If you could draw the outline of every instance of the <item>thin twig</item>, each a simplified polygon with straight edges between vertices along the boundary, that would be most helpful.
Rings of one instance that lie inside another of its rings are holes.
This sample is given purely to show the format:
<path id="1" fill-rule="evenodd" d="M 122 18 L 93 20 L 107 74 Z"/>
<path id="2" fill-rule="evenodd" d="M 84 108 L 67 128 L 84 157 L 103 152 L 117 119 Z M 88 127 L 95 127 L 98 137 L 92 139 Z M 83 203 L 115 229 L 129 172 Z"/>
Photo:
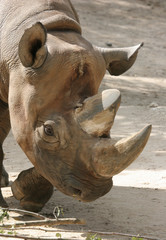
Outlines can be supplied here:
<path id="1" fill-rule="evenodd" d="M 1 208 L 2 210 L 10 212 L 14 212 L 19 213 L 23 215 L 23 214 L 35 217 L 41 220 L 44 220 L 46 218 L 44 216 L 37 213 L 32 212 L 20 209 L 5 208 Z"/>
<path id="2" fill-rule="evenodd" d="M 81 219 L 71 218 L 53 219 L 52 219 L 45 217 L 42 215 L 33 212 L 17 209 L 5 208 L 1 208 L 3 209 L 1 210 L 8 211 L 12 212 L 11 211 L 19 213 L 28 215 L 33 216 L 40 219 L 41 220 L 27 221 L 22 221 L 16 222 L 12 224 L 10 223 L 0 224 L 0 227 L 10 228 L 14 226 L 13 225 L 16 227 L 27 226 L 33 226 L 54 225 L 67 225 L 72 224 L 81 225 L 85 225 L 85 221 Z"/>
<path id="3" fill-rule="evenodd" d="M 150 240 L 160 240 L 162 239 L 147 236 L 143 236 L 139 235 L 129 234 L 114 232 L 108 232 L 92 231 L 93 230 L 85 231 L 77 231 L 77 232 L 73 230 L 52 229 L 42 228 L 34 228 L 23 227 L 19 228 L 15 228 L 15 230 L 27 230 L 29 229 L 37 231 L 36 230 L 42 231 L 49 232 L 55 233 L 53 232 L 61 233 L 65 233 L 65 232 L 69 233 L 73 233 L 90 234 L 95 234 L 109 236 L 115 236 L 130 237 L 130 238 L 134 237 L 138 238 L 138 237 L 143 239 Z M 9 230 L 4 228 L 3 228 L 3 230 Z"/>
<path id="4" fill-rule="evenodd" d="M 137 237 L 149 240 L 160 240 L 162 239 L 152 237 L 144 236 L 139 235 L 139 236 L 137 235 L 129 234 L 114 232 L 107 232 L 93 231 L 89 230 L 87 233 L 97 234 L 101 235 L 110 236 L 119 236 L 128 237 L 132 237 L 139 238 Z"/>
<path id="5" fill-rule="evenodd" d="M 35 227 L 16 227 L 13 229 L 18 230 L 36 230 L 34 231 L 38 230 L 36 231 L 52 232 L 76 232 L 73 230 L 74 231 L 71 230 L 67 231 L 69 230 L 65 230 L 53 229 L 54 228 L 50 229 L 52 228 L 37 227 L 33 226 Z M 9 228 L 7 228 L 3 227 L 3 230 L 9 230 Z"/>
<path id="6" fill-rule="evenodd" d="M 74 218 L 66 218 L 55 220 L 57 219 L 51 219 L 45 218 L 44 220 L 32 221 L 24 221 L 16 222 L 12 224 L 10 223 L 0 224 L 0 228 L 1 227 L 9 228 L 14 226 L 13 225 L 16 227 L 25 226 L 37 226 L 50 225 L 48 226 L 53 225 L 70 225 L 68 224 L 73 225 L 71 224 L 80 225 L 85 225 L 85 221 L 83 220 L 78 219 Z"/>
<path id="7" fill-rule="evenodd" d="M 7 238 L 21 239 L 28 240 L 69 240 L 69 237 L 68 239 L 53 237 L 33 237 L 22 235 L 16 235 L 18 234 L 13 235 L 9 234 L 11 235 L 7 234 L 0 234 L 0 237 Z"/>

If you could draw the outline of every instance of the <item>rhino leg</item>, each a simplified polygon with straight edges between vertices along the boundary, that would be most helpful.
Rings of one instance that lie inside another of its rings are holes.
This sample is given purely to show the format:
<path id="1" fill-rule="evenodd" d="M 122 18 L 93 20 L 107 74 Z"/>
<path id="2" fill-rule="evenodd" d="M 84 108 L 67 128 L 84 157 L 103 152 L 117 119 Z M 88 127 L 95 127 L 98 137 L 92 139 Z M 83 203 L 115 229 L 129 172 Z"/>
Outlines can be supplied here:
<path id="1" fill-rule="evenodd" d="M 5 166 L 2 166 L 2 170 L 1 183 L 1 187 L 7 187 L 9 184 L 9 176 L 4 167 Z"/>
<path id="2" fill-rule="evenodd" d="M 53 187 L 51 183 L 49 182 L 38 173 L 35 168 L 30 168 L 30 169 L 22 171 L 19 175 L 18 177 L 13 183 L 11 187 L 14 197 L 18 200 L 20 200 L 20 205 L 26 210 L 35 212 L 39 212 L 44 207 L 45 203 L 49 200 L 52 195 L 53 191 Z"/>
<path id="3" fill-rule="evenodd" d="M 8 175 L 5 169 L 4 168 L 3 163 L 4 155 L 2 147 L 3 142 L 8 134 L 10 129 L 10 123 L 9 116 L 8 105 L 2 101 L 0 99 L 0 188 L 3 187 L 8 185 L 9 181 L 8 180 Z M 1 190 L 1 188 L 0 190 L 0 206 L 2 207 L 6 207 L 8 206 L 2 195 Z"/>

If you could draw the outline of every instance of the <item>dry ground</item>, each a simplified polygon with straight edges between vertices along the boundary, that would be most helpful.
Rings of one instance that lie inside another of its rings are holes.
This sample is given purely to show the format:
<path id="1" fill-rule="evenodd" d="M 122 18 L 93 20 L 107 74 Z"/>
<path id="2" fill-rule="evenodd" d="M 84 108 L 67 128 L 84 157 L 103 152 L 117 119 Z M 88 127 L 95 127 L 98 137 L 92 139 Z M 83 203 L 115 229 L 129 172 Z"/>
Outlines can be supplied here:
<path id="1" fill-rule="evenodd" d="M 76 226 L 68 227 L 59 227 L 59 232 L 65 229 L 71 229 L 75 232 L 68 234 L 62 232 L 62 237 L 75 237 L 75 239 L 85 239 L 85 235 L 77 233 L 81 230 L 115 231 L 119 232 L 146 235 L 163 240 L 166 239 L 166 0 L 99 0 L 94 1 L 80 0 L 72 0 L 79 14 L 83 30 L 83 35 L 94 44 L 103 47 L 108 43 L 112 43 L 114 47 L 121 47 L 133 45 L 143 41 L 144 45 L 133 68 L 122 76 L 118 77 L 110 77 L 110 75 L 106 74 L 100 89 L 115 88 L 120 89 L 122 96 L 122 103 L 117 115 L 115 123 L 112 132 L 112 136 L 122 137 L 127 136 L 137 131 L 150 122 L 153 126 L 152 134 L 149 141 L 145 149 L 138 159 L 127 169 L 120 174 L 114 177 L 114 187 L 107 195 L 96 201 L 88 204 L 78 202 L 56 191 L 51 199 L 42 211 L 42 213 L 51 216 L 54 207 L 58 205 L 63 206 L 65 217 L 73 217 L 84 218 L 88 224 L 83 227 Z M 5 165 L 10 175 L 10 180 L 14 180 L 20 171 L 31 166 L 26 158 L 13 139 L 11 133 L 5 143 L 6 158 Z M 15 208 L 19 206 L 17 201 L 11 195 L 10 188 L 4 188 L 3 191 L 10 206 Z M 55 236 L 55 233 L 48 233 L 41 231 L 35 231 L 29 230 L 22 233 L 33 234 L 43 236 Z M 120 236 L 115 239 L 125 239 Z"/>

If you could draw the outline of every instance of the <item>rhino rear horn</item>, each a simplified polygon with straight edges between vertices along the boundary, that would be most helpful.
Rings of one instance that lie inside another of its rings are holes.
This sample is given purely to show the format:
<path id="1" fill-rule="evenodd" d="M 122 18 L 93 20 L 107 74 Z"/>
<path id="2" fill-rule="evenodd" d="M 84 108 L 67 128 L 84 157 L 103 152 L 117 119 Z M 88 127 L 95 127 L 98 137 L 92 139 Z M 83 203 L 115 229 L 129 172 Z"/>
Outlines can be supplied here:
<path id="1" fill-rule="evenodd" d="M 102 54 L 106 63 L 106 67 L 110 74 L 116 76 L 121 74 L 127 71 L 134 63 L 136 59 L 138 51 L 143 45 L 143 43 L 142 43 L 135 46 L 124 48 L 103 48 L 97 47 L 98 51 Z"/>
<path id="2" fill-rule="evenodd" d="M 95 137 L 98 137 L 105 136 L 109 137 L 110 133 L 110 130 L 113 124 L 115 116 L 120 104 L 121 98 L 120 92 L 116 89 L 107 89 L 96 95 L 88 98 L 83 102 L 83 106 L 80 112 L 80 108 L 76 109 L 76 117 L 82 129 L 89 134 Z"/>
<path id="3" fill-rule="evenodd" d="M 30 28 L 26 29 L 19 43 L 19 47 L 18 51 L 20 59 L 23 65 L 23 66 L 27 67 L 38 68 L 43 64 L 47 56 L 47 48 L 45 44 L 47 35 L 45 27 L 39 22 L 38 22 L 35 24 Z"/>

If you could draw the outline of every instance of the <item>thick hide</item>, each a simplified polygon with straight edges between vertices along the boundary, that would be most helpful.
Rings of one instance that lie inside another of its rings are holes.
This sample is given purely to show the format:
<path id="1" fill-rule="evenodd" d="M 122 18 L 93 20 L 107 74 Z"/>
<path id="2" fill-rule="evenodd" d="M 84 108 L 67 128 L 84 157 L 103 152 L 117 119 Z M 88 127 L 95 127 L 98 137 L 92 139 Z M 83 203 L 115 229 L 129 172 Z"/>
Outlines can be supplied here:
<path id="1" fill-rule="evenodd" d="M 13 194 L 20 202 L 22 207 L 29 210 L 40 211 L 51 195 L 53 186 L 57 187 L 62 192 L 77 199 L 85 202 L 94 200 L 106 194 L 112 188 L 112 177 L 123 170 L 136 159 L 145 146 L 151 131 L 150 125 L 134 135 L 118 142 L 110 138 L 110 131 L 120 104 L 120 92 L 115 89 L 108 90 L 98 93 L 98 89 L 106 71 L 113 75 L 119 75 L 128 70 L 134 63 L 142 43 L 131 47 L 123 48 L 102 48 L 94 46 L 81 35 L 81 28 L 77 13 L 69 0 L 20 0 L 0 0 L 0 176 L 4 175 L 2 183 L 8 184 L 8 178 L 2 164 L 3 158 L 2 144 L 8 133 L 11 126 L 15 139 L 35 167 L 22 172 L 12 186 Z M 1 206 L 7 206 L 1 194 L 0 201 Z M 34 198 L 35 190 L 37 193 Z"/>

